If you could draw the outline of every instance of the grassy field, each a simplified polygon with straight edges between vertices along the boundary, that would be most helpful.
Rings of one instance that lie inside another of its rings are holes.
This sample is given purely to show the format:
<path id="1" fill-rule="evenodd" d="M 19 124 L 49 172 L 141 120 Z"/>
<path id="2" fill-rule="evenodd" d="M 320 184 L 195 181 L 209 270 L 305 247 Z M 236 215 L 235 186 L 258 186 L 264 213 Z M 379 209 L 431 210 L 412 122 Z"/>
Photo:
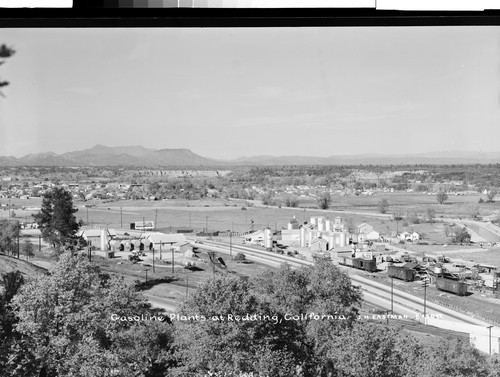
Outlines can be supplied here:
<path id="1" fill-rule="evenodd" d="M 286 227 L 291 218 L 295 216 L 299 222 L 308 221 L 311 216 L 325 216 L 331 218 L 338 216 L 357 225 L 365 222 L 370 224 L 381 233 L 389 233 L 395 231 L 416 231 L 424 235 L 424 240 L 433 249 L 434 244 L 445 244 L 451 241 L 445 234 L 445 224 L 439 220 L 439 216 L 451 216 L 473 199 L 475 203 L 481 195 L 465 196 L 450 196 L 449 203 L 444 205 L 437 205 L 435 196 L 418 193 L 381 193 L 374 196 L 359 196 L 333 197 L 332 207 L 325 211 L 314 208 L 285 208 L 257 206 L 250 206 L 243 200 L 206 199 L 202 200 L 171 200 L 165 201 L 125 200 L 109 202 L 95 201 L 74 203 L 78 210 L 76 217 L 84 222 L 87 227 L 100 226 L 118 229 L 129 229 L 131 223 L 144 220 L 155 221 L 157 230 L 174 233 L 179 228 L 214 231 L 232 230 L 238 232 L 242 232 L 269 227 L 275 231 Z M 428 206 L 437 210 L 437 221 L 433 223 L 407 224 L 403 221 L 396 222 L 379 214 L 375 205 L 382 198 L 387 198 L 391 206 L 390 212 L 416 212 L 424 214 Z M 11 199 L 11 205 L 19 221 L 30 221 L 36 211 L 22 210 L 21 207 L 41 207 L 41 198 L 32 198 L 27 200 Z M 500 203 L 480 203 L 483 212 L 499 211 Z M 7 208 L 3 207 L 0 213 L 5 219 L 8 215 Z M 93 207 L 83 207 L 89 204 Z M 312 200 L 311 205 L 315 204 Z"/>
<path id="2" fill-rule="evenodd" d="M 436 199 L 436 195 L 431 195 L 415 192 L 407 193 L 409 192 L 377 192 L 372 196 L 344 196 L 332 195 L 332 202 L 331 209 L 340 210 L 351 210 L 378 213 L 377 204 L 381 199 L 387 199 L 390 205 L 389 212 L 394 213 L 399 212 L 403 213 L 410 212 L 414 212 L 424 214 L 429 207 L 435 209 L 438 215 L 453 217 L 465 217 L 467 212 L 467 205 L 478 203 L 481 198 L 486 202 L 486 196 L 481 194 L 474 194 L 461 196 L 450 194 L 446 202 L 440 206 Z M 480 203 L 480 211 L 482 216 L 488 216 L 500 212 L 500 200 L 492 203 Z M 311 198 L 299 198 L 300 207 L 317 207 L 316 202 Z"/>

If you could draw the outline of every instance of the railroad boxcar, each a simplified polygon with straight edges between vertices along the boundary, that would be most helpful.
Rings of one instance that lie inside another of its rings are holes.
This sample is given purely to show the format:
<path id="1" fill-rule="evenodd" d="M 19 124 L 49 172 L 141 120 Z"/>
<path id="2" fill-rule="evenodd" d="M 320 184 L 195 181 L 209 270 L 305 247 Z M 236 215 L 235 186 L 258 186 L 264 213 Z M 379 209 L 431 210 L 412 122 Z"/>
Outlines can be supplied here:
<path id="1" fill-rule="evenodd" d="M 466 295 L 468 291 L 467 288 L 467 284 L 463 282 L 458 281 L 446 278 L 438 277 L 436 280 L 436 288 L 439 290 L 445 291 L 456 294 L 457 295 L 462 296 Z"/>
<path id="2" fill-rule="evenodd" d="M 414 270 L 405 267 L 393 266 L 388 266 L 388 276 L 392 277 L 409 282 L 410 281 L 414 281 L 415 279 L 415 274 Z"/>
<path id="3" fill-rule="evenodd" d="M 339 264 L 344 266 L 351 267 L 363 270 L 370 272 L 374 272 L 377 270 L 376 265 L 376 260 L 374 259 L 353 258 L 347 257 L 341 257 L 339 260 Z"/>
<path id="4" fill-rule="evenodd" d="M 371 259 L 353 258 L 353 267 L 370 272 L 374 272 L 377 270 L 376 265 L 376 261 L 375 259 Z"/>
<path id="5" fill-rule="evenodd" d="M 353 258 L 349 257 L 340 257 L 339 262 L 339 264 L 350 267 L 353 267 Z"/>

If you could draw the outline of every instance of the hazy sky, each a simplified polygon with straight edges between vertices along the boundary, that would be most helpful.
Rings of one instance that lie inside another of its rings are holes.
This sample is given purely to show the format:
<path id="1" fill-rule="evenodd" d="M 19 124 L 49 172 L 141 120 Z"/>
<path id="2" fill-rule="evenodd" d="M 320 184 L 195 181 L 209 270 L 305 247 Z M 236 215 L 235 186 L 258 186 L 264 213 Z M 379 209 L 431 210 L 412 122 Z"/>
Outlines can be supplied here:
<path id="1" fill-rule="evenodd" d="M 0 66 L 0 77 L 12 84 L 2 89 L 7 98 L 0 97 L 0 155 L 21 155 L 50 151 L 58 153 L 89 148 L 97 144 L 112 146 L 137 145 L 153 148 L 187 148 L 205 157 L 226 158 L 266 154 L 326 156 L 343 154 L 376 153 L 390 154 L 461 150 L 474 151 L 500 151 L 500 27 L 466 27 L 341 28 L 149 29 L 0 29 L 0 42 L 14 47 L 17 53 Z"/>

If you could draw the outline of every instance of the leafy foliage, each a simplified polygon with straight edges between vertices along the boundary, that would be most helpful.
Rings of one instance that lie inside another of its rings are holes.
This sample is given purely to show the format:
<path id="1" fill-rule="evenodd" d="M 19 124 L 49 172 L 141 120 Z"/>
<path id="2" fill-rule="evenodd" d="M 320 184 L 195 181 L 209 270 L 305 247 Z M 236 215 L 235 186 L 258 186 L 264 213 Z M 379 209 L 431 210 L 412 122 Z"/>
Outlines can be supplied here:
<path id="1" fill-rule="evenodd" d="M 25 254 L 27 258 L 33 257 L 34 255 L 34 246 L 30 239 L 23 241 L 22 250 L 24 255 Z"/>
<path id="2" fill-rule="evenodd" d="M 0 219 L 0 251 L 6 253 L 10 252 L 13 253 L 17 248 L 17 240 L 19 236 L 20 228 L 18 221 L 13 221 L 6 219 Z"/>
<path id="3" fill-rule="evenodd" d="M 151 315 L 148 305 L 140 295 L 130 286 L 125 285 L 121 278 L 114 277 L 108 278 L 100 274 L 99 268 L 82 257 L 65 252 L 52 270 L 50 275 L 24 285 L 19 293 L 12 301 L 13 310 L 19 320 L 15 329 L 29 347 L 24 352 L 24 356 L 17 355 L 16 365 L 11 367 L 29 366 L 33 371 L 33 362 L 39 371 L 44 371 L 47 375 L 70 376 L 111 376 L 118 371 L 120 375 L 135 375 L 139 371 L 146 371 L 153 368 L 157 358 L 144 358 L 137 360 L 128 353 L 121 352 L 119 345 L 127 342 L 127 336 L 134 334 L 133 327 L 144 326 L 156 326 L 146 323 L 137 324 L 129 321 L 112 320 L 112 316 L 133 318 L 137 313 Z M 166 328 L 152 327 L 150 339 L 155 339 L 156 330 L 164 333 Z M 147 346 L 143 352 L 150 352 Z M 169 326 L 163 322 L 161 326 Z M 148 331 L 143 329 L 137 331 Z"/>
<path id="4" fill-rule="evenodd" d="M 298 207 L 299 203 L 298 198 L 295 196 L 287 196 L 285 199 L 285 206 L 288 207 L 294 207 L 292 208 Z"/>
<path id="5" fill-rule="evenodd" d="M 352 377 L 357 376 L 380 377 L 498 377 L 499 357 L 489 357 L 474 349 L 468 342 L 454 338 L 434 338 L 430 341 L 402 332 L 401 328 L 359 320 L 357 316 L 361 295 L 360 290 L 352 285 L 348 275 L 326 259 L 318 259 L 314 266 L 294 269 L 285 264 L 278 269 L 266 271 L 250 282 L 231 275 L 216 276 L 198 287 L 177 311 L 178 317 L 173 322 L 112 320 L 112 313 L 120 318 L 155 314 L 135 289 L 124 284 L 123 279 L 102 274 L 96 265 L 66 251 L 48 275 L 25 284 L 18 271 L 4 278 L 5 294 L 0 295 L 0 375 L 44 376 L 136 376 L 149 377 L 172 376 L 230 376 L 253 375 L 294 377 Z M 320 316 L 335 315 L 334 319 Z"/>
<path id="6" fill-rule="evenodd" d="M 471 235 L 468 233 L 466 228 L 464 227 L 455 230 L 455 234 L 452 240 L 452 242 L 457 243 L 469 243 L 471 239 Z"/>
<path id="7" fill-rule="evenodd" d="M 181 320 L 176 322 L 175 342 L 177 349 L 176 355 L 180 363 L 174 374 L 181 376 L 199 373 L 225 373 L 229 375 L 237 373 L 253 373 L 257 372 L 275 376 L 292 376 L 297 365 L 305 362 L 300 332 L 295 323 L 288 321 L 280 321 L 269 305 L 259 301 L 251 291 L 248 282 L 229 276 L 221 276 L 203 284 L 181 307 L 178 314 L 187 318 L 191 316 L 192 320 Z M 247 319 L 253 315 L 258 315 L 260 319 Z"/>
<path id="8" fill-rule="evenodd" d="M 82 224 L 81 222 L 77 222 L 74 213 L 78 211 L 73 205 L 71 193 L 61 188 L 55 188 L 46 193 L 43 199 L 41 211 L 37 214 L 33 216 L 39 227 L 43 238 L 55 247 L 59 247 L 65 244 L 65 242 L 73 238 Z"/>
<path id="9" fill-rule="evenodd" d="M 444 203 L 448 198 L 448 197 L 447 193 L 443 191 L 439 191 L 436 195 L 436 199 L 439 204 L 444 204 Z"/>
<path id="10" fill-rule="evenodd" d="M 332 201 L 331 196 L 329 192 L 323 192 L 317 199 L 317 203 L 319 208 L 325 210 L 329 208 L 331 204 Z"/>
<path id="11" fill-rule="evenodd" d="M 389 208 L 389 203 L 387 199 L 383 198 L 384 199 L 379 200 L 377 204 L 377 208 L 378 210 L 381 214 L 385 214 L 388 212 Z"/>
<path id="12" fill-rule="evenodd" d="M 487 201 L 490 202 L 494 202 L 494 199 L 497 194 L 497 191 L 493 189 L 490 189 L 487 193 Z"/>

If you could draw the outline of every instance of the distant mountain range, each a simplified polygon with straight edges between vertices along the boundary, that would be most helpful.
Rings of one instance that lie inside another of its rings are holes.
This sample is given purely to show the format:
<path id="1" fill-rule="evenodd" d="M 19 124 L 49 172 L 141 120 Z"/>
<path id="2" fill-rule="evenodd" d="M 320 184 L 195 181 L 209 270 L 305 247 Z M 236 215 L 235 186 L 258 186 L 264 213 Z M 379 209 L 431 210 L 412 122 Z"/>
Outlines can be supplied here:
<path id="1" fill-rule="evenodd" d="M 500 152 L 437 152 L 421 154 L 394 155 L 374 154 L 344 155 L 325 157 L 299 156 L 263 156 L 243 157 L 225 161 L 203 157 L 187 149 L 164 149 L 156 150 L 138 146 L 107 147 L 100 144 L 88 149 L 60 154 L 50 152 L 35 154 L 29 154 L 20 158 L 9 156 L 0 157 L 0 166 L 127 166 L 153 168 L 162 167 L 220 167 L 243 166 L 247 165 L 258 166 L 289 165 L 366 165 L 445 164 L 453 164 L 500 163 Z"/>

